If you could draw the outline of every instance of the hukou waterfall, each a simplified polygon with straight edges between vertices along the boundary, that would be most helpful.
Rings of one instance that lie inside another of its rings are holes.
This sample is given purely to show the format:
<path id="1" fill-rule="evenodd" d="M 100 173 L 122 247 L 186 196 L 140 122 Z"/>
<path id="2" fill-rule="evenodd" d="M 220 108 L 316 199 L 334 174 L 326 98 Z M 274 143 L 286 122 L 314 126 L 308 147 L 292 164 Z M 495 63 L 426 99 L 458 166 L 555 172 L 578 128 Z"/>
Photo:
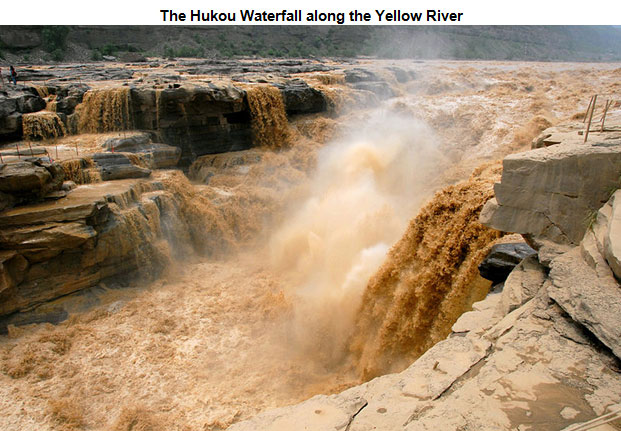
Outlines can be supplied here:
<path id="1" fill-rule="evenodd" d="M 519 163 L 507 155 L 529 150 L 532 142 L 547 142 L 571 131 L 560 126 L 548 135 L 541 131 L 570 120 L 578 122 L 594 92 L 618 89 L 619 69 L 603 66 L 595 72 L 585 66 L 564 64 L 368 61 L 349 64 L 326 63 L 325 68 L 290 68 L 280 74 L 254 60 L 232 79 L 206 66 L 164 60 L 148 68 L 117 64 L 113 72 L 128 79 L 103 81 L 84 76 L 78 85 L 52 81 L 28 91 L 41 108 L 21 115 L 19 136 L 1 147 L 0 175 L 21 179 L 0 182 L 0 428 L 4 430 L 102 430 L 121 431 L 259 429 L 434 429 L 432 405 L 412 407 L 406 416 L 387 415 L 399 425 L 382 427 L 370 419 L 403 402 L 440 402 L 478 378 L 482 388 L 467 393 L 490 394 L 505 380 L 487 380 L 484 357 L 495 349 L 454 326 L 465 314 L 477 312 L 495 283 L 480 276 L 479 266 L 497 245 L 510 243 L 509 228 L 491 229 L 489 201 L 505 212 L 511 206 L 501 194 L 511 178 L 506 169 Z M 569 310 L 537 312 L 568 339 L 583 340 L 590 336 L 567 326 Z M 562 429 L 549 427 L 517 428 L 519 409 L 545 396 L 524 388 L 501 429 Z M 455 361 L 434 357 L 434 345 L 469 342 L 476 347 L 455 354 Z M 513 272 L 553 276 L 560 266 L 545 267 L 529 256 Z M 555 424 L 566 426 L 587 408 L 575 401 Z M 367 394 L 391 387 L 403 392 L 394 403 Z M 515 292 L 500 305 L 511 311 L 527 302 Z M 604 411 L 614 389 L 592 392 Z M 414 382 L 432 395 L 417 395 L 406 378 L 437 376 Z M 553 378 L 542 376 L 538 391 L 552 390 Z M 508 390 L 489 403 L 499 405 L 515 394 Z M 530 347 L 511 366 L 529 364 Z M 417 360 L 433 365 L 426 374 L 415 369 Z M 593 203 L 591 221 L 604 220 Z M 309 414 L 287 417 L 307 405 Z M 540 247 L 537 237 L 530 236 L 528 245 Z M 525 275 L 520 275 L 525 291 L 531 287 Z M 496 333 L 509 334 L 513 322 Z M 471 429 L 456 420 L 454 429 Z M 467 356 L 468 366 L 455 372 Z M 416 427 L 417 420 L 432 424 Z"/>

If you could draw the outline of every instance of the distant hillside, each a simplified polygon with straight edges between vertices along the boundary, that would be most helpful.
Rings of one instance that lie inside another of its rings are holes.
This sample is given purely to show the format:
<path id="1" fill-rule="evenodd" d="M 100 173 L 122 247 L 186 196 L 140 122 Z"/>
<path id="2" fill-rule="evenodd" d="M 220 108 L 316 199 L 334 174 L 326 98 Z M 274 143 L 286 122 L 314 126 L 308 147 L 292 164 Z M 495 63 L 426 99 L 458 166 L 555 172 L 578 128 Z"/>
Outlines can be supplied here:
<path id="1" fill-rule="evenodd" d="M 621 61 L 621 28 L 610 26 L 367 26 L 215 26 L 193 27 L 163 26 L 0 26 L 0 61 L 18 63 L 42 63 L 56 61 L 99 61 L 110 55 L 130 62 L 148 56 L 219 58 L 240 56 L 273 57 L 341 57 L 374 56 L 382 58 L 537 60 L 560 61 Z"/>

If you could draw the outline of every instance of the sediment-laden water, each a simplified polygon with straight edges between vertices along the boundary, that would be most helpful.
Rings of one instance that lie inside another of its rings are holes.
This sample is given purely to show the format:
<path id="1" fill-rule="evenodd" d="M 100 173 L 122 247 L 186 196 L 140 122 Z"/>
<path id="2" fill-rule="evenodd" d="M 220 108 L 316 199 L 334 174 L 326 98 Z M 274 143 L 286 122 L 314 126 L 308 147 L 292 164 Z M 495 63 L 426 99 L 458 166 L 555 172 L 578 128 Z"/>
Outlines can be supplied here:
<path id="1" fill-rule="evenodd" d="M 490 287 L 477 278 L 476 266 L 498 234 L 478 224 L 478 214 L 500 172 L 498 157 L 527 147 L 538 132 L 548 125 L 583 111 L 592 92 L 618 90 L 619 70 L 574 65 L 455 63 L 411 66 L 418 77 L 407 82 L 391 81 L 396 97 L 363 108 L 355 104 L 364 96 L 349 91 L 340 75 L 306 78 L 331 96 L 331 116 L 308 116 L 287 122 L 279 92 L 272 87 L 254 84 L 247 90 L 257 147 L 235 156 L 221 155 L 200 159 L 189 171 L 193 184 L 179 171 L 157 177 L 173 193 L 189 226 L 184 235 L 202 254 L 167 257 L 170 263 L 160 280 L 137 284 L 128 290 L 99 285 L 104 304 L 87 312 L 76 314 L 57 326 L 42 324 L 12 329 L 0 342 L 0 426 L 7 430 L 218 430 L 267 408 L 295 403 L 318 393 L 334 393 L 382 373 L 399 371 L 447 334 L 454 320 Z M 79 113 L 78 130 L 86 134 L 131 129 L 126 90 L 88 92 Z M 63 161 L 64 172 L 79 185 L 100 180 L 87 174 L 89 161 Z M 49 116 L 33 124 L 31 136 L 62 137 L 63 132 L 41 132 Z M 90 135 L 60 138 L 69 143 Z"/>

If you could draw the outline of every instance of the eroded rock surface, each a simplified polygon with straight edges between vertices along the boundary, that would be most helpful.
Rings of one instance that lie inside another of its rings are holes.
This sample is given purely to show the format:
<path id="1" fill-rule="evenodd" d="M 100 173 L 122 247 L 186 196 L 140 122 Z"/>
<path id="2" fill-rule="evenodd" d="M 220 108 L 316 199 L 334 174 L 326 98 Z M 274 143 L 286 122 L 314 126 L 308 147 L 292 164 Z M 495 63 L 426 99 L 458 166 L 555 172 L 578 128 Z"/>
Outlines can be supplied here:
<path id="1" fill-rule="evenodd" d="M 532 430 L 556 431 L 604 414 L 621 403 L 620 345 L 621 287 L 614 275 L 618 243 L 616 228 L 618 191 L 608 202 L 611 186 L 615 185 L 621 171 L 621 143 L 606 146 L 561 143 L 549 147 L 507 157 L 501 183 L 496 185 L 496 200 L 487 205 L 480 218 L 489 225 L 505 231 L 522 233 L 535 245 L 552 248 L 555 252 L 532 254 L 521 261 L 509 274 L 501 293 L 493 292 L 457 320 L 449 337 L 431 348 L 403 372 L 379 377 L 336 395 L 315 397 L 298 405 L 267 411 L 250 420 L 233 425 L 229 430 L 284 430 L 302 426 L 308 430 L 346 430 L 350 431 L 391 430 Z M 583 213 L 593 211 L 591 222 L 585 226 Z"/>
<path id="2" fill-rule="evenodd" d="M 589 225 L 589 218 L 609 199 L 611 191 L 619 187 L 619 177 L 621 170 L 621 140 L 612 140 L 604 144 L 595 140 L 588 143 L 565 142 L 555 145 L 508 156 L 503 160 L 503 173 L 501 182 L 495 185 L 495 199 L 489 201 L 483 209 L 481 219 L 484 224 L 502 231 L 521 233 L 535 248 L 540 250 L 544 262 L 567 250 L 567 246 L 574 246 L 580 243 Z"/>
<path id="3" fill-rule="evenodd" d="M 6 325 L 17 321 L 24 323 L 23 314 L 49 300 L 95 285 L 100 281 L 118 275 L 142 274 L 151 277 L 156 276 L 170 259 L 171 248 L 183 253 L 190 244 L 187 224 L 179 210 L 179 197 L 165 190 L 162 182 L 130 179 L 79 186 L 64 199 L 16 208 L 0 213 L 0 310 L 0 330 L 6 330 Z M 40 317 L 34 312 L 30 321 L 36 321 Z M 183 175 L 165 172 L 160 175 Z"/>
<path id="4" fill-rule="evenodd" d="M 516 265 L 529 256 L 537 252 L 524 243 L 506 243 L 493 246 L 488 255 L 479 266 L 479 271 L 481 276 L 496 283 L 504 281 Z"/>
<path id="5" fill-rule="evenodd" d="M 233 425 L 229 430 L 291 430 L 291 424 L 303 425 L 307 430 L 347 430 L 365 431 L 377 429 L 396 430 L 474 429 L 481 430 L 518 429 L 557 430 L 574 423 L 587 420 L 606 411 L 607 407 L 621 401 L 621 384 L 613 357 L 587 336 L 557 305 L 547 299 L 544 288 L 539 296 L 504 317 L 497 313 L 491 319 L 486 310 L 496 310 L 497 298 L 490 298 L 478 304 L 478 324 L 437 344 L 403 372 L 379 377 L 367 383 L 333 396 L 317 396 L 299 405 L 267 411 L 250 420 Z M 364 406 L 353 417 L 352 412 L 358 404 Z M 575 414 L 567 417 L 567 409 L 575 409 Z"/>

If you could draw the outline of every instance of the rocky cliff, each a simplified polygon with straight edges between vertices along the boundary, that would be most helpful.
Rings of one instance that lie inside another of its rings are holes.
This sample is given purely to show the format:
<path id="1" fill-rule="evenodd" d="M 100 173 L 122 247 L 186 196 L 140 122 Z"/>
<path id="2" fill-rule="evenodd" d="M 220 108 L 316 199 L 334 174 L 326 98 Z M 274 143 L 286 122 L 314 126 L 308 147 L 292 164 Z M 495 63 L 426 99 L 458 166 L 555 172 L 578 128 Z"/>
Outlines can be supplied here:
<path id="1" fill-rule="evenodd" d="M 20 70 L 20 81 L 29 81 L 29 85 L 5 86 L 0 94 L 0 143 L 25 139 L 37 140 L 61 137 L 68 134 L 139 130 L 150 133 L 154 141 L 181 148 L 180 165 L 187 167 L 201 155 L 248 149 L 253 146 L 252 115 L 246 91 L 252 84 L 268 82 L 263 78 L 258 78 L 248 74 L 246 69 L 227 70 L 226 74 L 245 72 L 235 79 L 245 84 L 233 85 L 229 82 L 212 82 L 219 79 L 189 80 L 185 76 L 210 75 L 223 73 L 217 65 L 205 61 L 182 67 L 174 73 L 157 72 L 149 74 L 132 67 L 113 69 L 91 64 L 71 71 L 37 68 Z M 283 77 L 272 78 L 282 97 L 287 115 L 298 115 L 326 111 L 328 104 L 326 95 L 299 79 L 290 79 L 285 67 L 277 72 Z M 93 83 L 102 80 L 122 80 L 127 85 L 100 88 Z M 255 73 L 264 73 L 270 70 L 270 63 L 253 68 Z M 159 68 L 161 64 L 155 63 L 152 68 Z"/>
<path id="2" fill-rule="evenodd" d="M 166 190 L 162 182 L 155 179 L 135 180 L 129 179 L 110 182 L 102 182 L 74 190 L 62 199 L 23 206 L 4 211 L 0 217 L 0 239 L 2 260 L 0 290 L 0 333 L 7 325 L 36 320 L 59 321 L 67 317 L 63 307 L 47 307 L 43 313 L 37 312 L 37 306 L 59 297 L 96 285 L 101 281 L 116 276 L 123 276 L 127 282 L 133 274 L 156 278 L 174 255 L 187 255 L 191 246 L 189 220 L 183 215 L 181 197 Z M 177 171 L 159 174 L 164 176 L 181 175 Z"/>
<path id="3" fill-rule="evenodd" d="M 488 202 L 480 216 L 482 223 L 504 231 L 521 233 L 540 252 L 523 260 L 511 273 L 504 283 L 457 320 L 449 337 L 435 345 L 403 372 L 380 377 L 336 395 L 315 397 L 299 405 L 267 411 L 250 420 L 233 425 L 229 430 L 289 430 L 304 425 L 307 430 L 402 430 L 471 429 L 560 430 L 621 409 L 621 333 L 619 329 L 621 299 L 618 222 L 621 218 L 620 192 L 611 193 L 619 185 L 621 140 L 616 133 L 596 133 L 586 144 L 578 133 L 580 125 L 568 126 L 568 136 L 557 145 L 513 155 L 504 159 L 502 179 L 495 187 L 496 197 Z M 619 429 L 618 415 L 608 414 L 610 425 L 601 425 L 601 431 Z M 544 132 L 550 136 L 557 129 Z"/>

